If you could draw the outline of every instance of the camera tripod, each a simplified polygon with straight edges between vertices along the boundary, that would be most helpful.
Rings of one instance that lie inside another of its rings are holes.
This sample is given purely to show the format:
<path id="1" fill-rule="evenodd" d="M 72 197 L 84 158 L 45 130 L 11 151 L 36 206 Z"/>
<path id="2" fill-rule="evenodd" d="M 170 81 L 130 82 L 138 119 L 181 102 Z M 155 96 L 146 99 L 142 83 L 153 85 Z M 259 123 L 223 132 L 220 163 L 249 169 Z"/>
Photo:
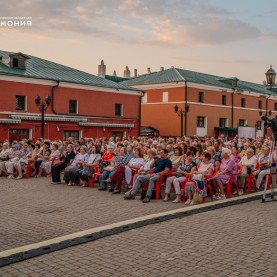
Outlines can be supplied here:
<path id="1" fill-rule="evenodd" d="M 268 167 L 266 175 L 266 182 L 265 182 L 263 194 L 262 199 L 262 203 L 272 201 L 277 201 L 277 199 L 274 198 L 274 187 L 276 183 L 276 164 L 274 160 L 274 153 L 276 145 L 277 139 L 277 134 L 275 134 L 273 135 L 272 144 L 270 150 L 270 155 L 271 155 L 268 162 Z M 272 177 L 271 180 L 271 184 L 270 199 L 266 200 L 266 193 L 268 180 L 270 173 Z"/>

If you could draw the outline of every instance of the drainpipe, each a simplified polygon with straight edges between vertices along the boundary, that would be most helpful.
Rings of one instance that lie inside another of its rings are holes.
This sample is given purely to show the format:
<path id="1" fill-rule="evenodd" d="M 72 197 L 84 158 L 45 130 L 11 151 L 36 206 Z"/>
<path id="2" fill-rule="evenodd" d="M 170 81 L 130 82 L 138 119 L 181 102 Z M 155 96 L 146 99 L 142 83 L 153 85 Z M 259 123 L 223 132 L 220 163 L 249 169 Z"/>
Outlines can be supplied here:
<path id="1" fill-rule="evenodd" d="M 271 96 L 270 94 L 266 99 L 266 116 L 268 116 L 268 101 Z"/>
<path id="2" fill-rule="evenodd" d="M 185 136 L 187 136 L 187 121 L 188 105 L 188 90 L 187 81 L 185 81 Z"/>
<path id="3" fill-rule="evenodd" d="M 52 87 L 51 92 L 51 99 L 52 97 L 51 105 L 51 109 L 54 114 L 58 114 L 55 109 L 54 106 L 54 92 L 56 87 L 59 87 L 60 81 L 56 80 L 57 84 L 56 85 Z"/>
<path id="4" fill-rule="evenodd" d="M 266 111 L 265 116 L 268 117 L 268 101 L 271 96 L 270 94 L 266 99 Z M 264 138 L 266 138 L 267 132 L 267 127 L 266 129 L 264 125 Z"/>
<path id="5" fill-rule="evenodd" d="M 233 89 L 232 97 L 232 101 L 231 114 L 231 125 L 233 129 L 234 127 L 234 94 L 236 93 L 236 89 Z"/>
<path id="6" fill-rule="evenodd" d="M 139 106 L 139 111 L 138 126 L 138 133 L 137 137 L 139 136 L 141 127 L 141 113 L 142 107 L 141 109 L 142 103 L 142 97 L 144 97 L 145 93 L 145 91 L 141 91 L 142 93 L 141 97 L 140 95 Z"/>

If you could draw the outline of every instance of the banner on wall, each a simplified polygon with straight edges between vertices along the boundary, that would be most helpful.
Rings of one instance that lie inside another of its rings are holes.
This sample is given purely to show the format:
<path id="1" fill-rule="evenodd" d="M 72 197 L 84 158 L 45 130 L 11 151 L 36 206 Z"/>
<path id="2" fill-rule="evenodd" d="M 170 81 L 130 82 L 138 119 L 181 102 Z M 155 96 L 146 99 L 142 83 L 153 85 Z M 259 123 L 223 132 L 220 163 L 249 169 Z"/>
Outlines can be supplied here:
<path id="1" fill-rule="evenodd" d="M 250 138 L 255 139 L 256 137 L 256 128 L 254 127 L 238 127 L 238 135 L 239 137 Z"/>

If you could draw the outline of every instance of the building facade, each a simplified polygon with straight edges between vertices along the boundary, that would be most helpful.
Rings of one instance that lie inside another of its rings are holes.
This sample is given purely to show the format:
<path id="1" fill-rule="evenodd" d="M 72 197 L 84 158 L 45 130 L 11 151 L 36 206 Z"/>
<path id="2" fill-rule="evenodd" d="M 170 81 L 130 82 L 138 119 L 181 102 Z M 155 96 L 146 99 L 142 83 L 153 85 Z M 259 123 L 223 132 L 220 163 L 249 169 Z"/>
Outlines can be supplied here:
<path id="1" fill-rule="evenodd" d="M 137 136 L 140 128 L 140 113 L 142 92 L 136 89 L 68 67 L 25 54 L 0 51 L 0 93 L 1 97 L 0 106 L 0 141 L 7 139 L 11 141 L 26 138 L 35 140 L 41 136 L 41 113 L 35 103 L 35 98 L 38 94 L 43 101 L 47 96 L 51 96 L 52 100 L 50 105 L 45 112 L 44 137 L 52 139 L 56 138 L 65 139 L 69 137 L 77 138 L 84 137 L 95 137 L 126 136 L 130 135 Z"/>
<path id="2" fill-rule="evenodd" d="M 228 136 L 234 136 L 238 131 L 238 127 L 242 126 L 255 127 L 257 136 L 263 136 L 265 130 L 264 123 L 261 119 L 261 114 L 270 114 L 274 118 L 277 114 L 277 103 L 276 92 L 274 88 L 270 89 L 263 85 L 256 84 L 239 80 L 236 78 L 226 78 L 175 68 L 169 69 L 143 75 L 123 82 L 123 84 L 145 91 L 142 101 L 141 126 L 150 126 L 159 130 L 162 136 L 178 136 L 182 135 L 191 136 L 196 135 L 201 137 L 208 136 L 218 136 L 220 133 Z M 175 111 L 176 104 L 178 107 L 178 115 Z"/>

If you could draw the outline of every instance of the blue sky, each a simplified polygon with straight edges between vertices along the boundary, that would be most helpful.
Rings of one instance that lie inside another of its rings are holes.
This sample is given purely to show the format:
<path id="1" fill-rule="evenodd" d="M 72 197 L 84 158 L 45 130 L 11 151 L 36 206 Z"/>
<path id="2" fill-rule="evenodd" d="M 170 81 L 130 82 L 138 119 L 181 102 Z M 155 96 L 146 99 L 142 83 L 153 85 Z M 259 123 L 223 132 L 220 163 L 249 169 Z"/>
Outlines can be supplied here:
<path id="1" fill-rule="evenodd" d="M 32 16 L 32 28 L 24 28 L 0 27 L 1 43 L 0 49 L 10 51 L 19 51 L 44 58 L 92 73 L 97 75 L 97 66 L 104 58 L 108 74 L 112 74 L 113 70 L 117 71 L 118 76 L 122 76 L 126 64 L 132 72 L 136 68 L 139 74 L 144 74 L 149 66 L 153 72 L 159 70 L 161 66 L 168 68 L 173 66 L 195 71 L 229 77 L 237 77 L 241 79 L 261 83 L 265 78 L 264 74 L 271 64 L 277 72 L 277 21 L 275 17 L 277 13 L 277 1 L 247 0 L 150 0 L 50 0 L 46 1 L 40 0 L 9 0 L 1 4 L 0 16 Z"/>

